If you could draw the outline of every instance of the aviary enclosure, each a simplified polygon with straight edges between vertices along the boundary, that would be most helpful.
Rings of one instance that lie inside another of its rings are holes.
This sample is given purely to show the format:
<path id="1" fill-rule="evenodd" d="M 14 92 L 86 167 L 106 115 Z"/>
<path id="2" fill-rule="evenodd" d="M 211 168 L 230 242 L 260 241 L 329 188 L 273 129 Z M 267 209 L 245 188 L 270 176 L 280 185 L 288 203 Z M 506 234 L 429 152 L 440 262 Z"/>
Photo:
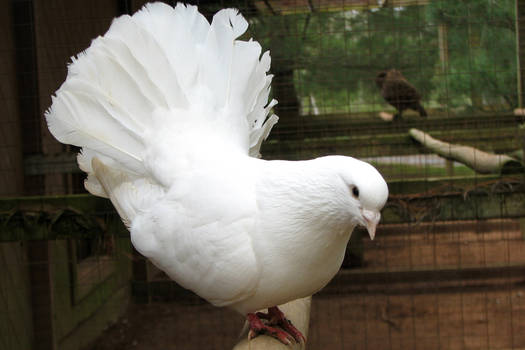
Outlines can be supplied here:
<path id="1" fill-rule="evenodd" d="M 209 17 L 222 7 L 237 7 L 251 24 L 246 37 L 256 38 L 272 54 L 273 96 L 280 102 L 274 109 L 280 120 L 261 150 L 264 159 L 305 159 L 328 154 L 352 155 L 373 163 L 388 180 L 390 195 L 374 242 L 359 230 L 354 232 L 343 267 L 334 280 L 312 299 L 307 349 L 525 349 L 525 202 L 523 165 L 525 102 L 525 0 L 354 0 L 226 1 L 194 1 Z M 42 113 L 50 106 L 51 95 L 64 80 L 69 58 L 87 47 L 91 39 L 105 32 L 114 16 L 136 12 L 145 2 L 141 0 L 7 0 L 0 3 L 0 131 L 0 349 L 231 349 L 235 344 L 244 319 L 230 310 L 214 308 L 169 280 L 131 248 L 129 236 L 108 200 L 88 196 L 83 188 L 83 177 L 75 162 L 75 148 L 59 145 L 48 133 Z M 418 92 L 427 117 L 407 109 L 401 117 L 385 100 L 375 81 L 379 72 L 397 69 Z"/>

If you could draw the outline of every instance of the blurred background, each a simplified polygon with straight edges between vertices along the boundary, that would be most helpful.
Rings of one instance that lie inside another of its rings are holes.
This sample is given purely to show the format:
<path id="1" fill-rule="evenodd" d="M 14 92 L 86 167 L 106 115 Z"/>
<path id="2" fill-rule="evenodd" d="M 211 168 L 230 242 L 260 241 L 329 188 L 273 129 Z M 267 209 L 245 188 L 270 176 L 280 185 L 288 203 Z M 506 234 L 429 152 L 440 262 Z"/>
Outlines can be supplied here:
<path id="1" fill-rule="evenodd" d="M 329 154 L 350 155 L 373 163 L 387 180 L 391 194 L 374 242 L 361 230 L 354 231 L 342 270 L 330 284 L 313 298 L 307 349 L 525 349 L 525 201 L 523 167 L 525 100 L 525 0 L 225 0 L 221 1 L 190 1 L 209 19 L 223 7 L 237 7 L 251 24 L 243 39 L 253 38 L 272 54 L 272 95 L 280 102 L 273 110 L 281 118 L 261 150 L 263 159 L 306 159 Z M 3 0 L 0 9 L 0 349 L 232 349 L 245 320 L 231 310 L 215 308 L 173 282 L 132 249 L 129 236 L 108 200 L 88 195 L 83 187 L 84 176 L 76 164 L 77 149 L 57 143 L 47 130 L 43 115 L 51 103 L 51 96 L 65 79 L 70 58 L 88 47 L 92 39 L 105 33 L 115 16 L 134 13 L 147 2 L 140 0 Z M 429 116 L 410 109 L 398 111 L 400 103 L 421 105 Z M 382 85 L 375 80 L 381 71 L 387 75 Z"/>

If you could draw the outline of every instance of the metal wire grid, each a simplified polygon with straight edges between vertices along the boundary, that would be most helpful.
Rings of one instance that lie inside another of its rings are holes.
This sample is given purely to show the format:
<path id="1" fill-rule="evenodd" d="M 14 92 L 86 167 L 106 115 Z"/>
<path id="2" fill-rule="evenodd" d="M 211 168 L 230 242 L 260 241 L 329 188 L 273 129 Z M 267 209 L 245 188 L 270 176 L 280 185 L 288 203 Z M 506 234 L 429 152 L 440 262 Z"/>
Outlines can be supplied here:
<path id="1" fill-rule="evenodd" d="M 266 146 L 268 158 L 300 159 L 343 150 L 375 163 L 389 180 L 409 183 L 411 179 L 427 179 L 452 175 L 469 175 L 474 185 L 485 181 L 458 163 L 452 165 L 429 153 L 408 153 L 409 141 L 397 135 L 406 133 L 407 126 L 432 127 L 450 142 L 464 143 L 497 153 L 509 152 L 521 147 L 521 138 L 514 118 L 508 116 L 519 104 L 516 29 L 514 2 L 463 1 L 463 11 L 455 1 L 394 1 L 381 8 L 376 2 L 352 1 L 274 1 L 200 2 L 208 17 L 219 7 L 235 6 L 241 9 L 252 25 L 247 36 L 252 36 L 273 53 L 274 96 L 281 101 L 276 110 L 282 120 Z M 364 241 L 358 268 L 350 266 L 322 293 L 314 299 L 309 345 L 313 349 L 464 349 L 475 348 L 516 349 L 525 347 L 523 311 L 523 239 L 519 218 L 507 218 L 504 198 L 495 196 L 502 201 L 499 218 L 453 222 L 427 221 L 384 225 L 375 242 Z M 65 152 L 75 151 L 57 144 L 46 131 L 42 116 L 50 101 L 50 95 L 64 79 L 68 58 L 88 45 L 90 39 L 104 32 L 114 15 L 140 8 L 139 1 L 81 3 L 73 1 L 10 1 L 2 8 L 4 44 L 2 54 L 7 63 L 1 73 L 6 88 L 0 100 L 7 107 L 2 122 L 2 154 L 3 194 L 7 196 L 82 193 L 82 175 L 75 171 L 64 172 L 73 158 L 55 158 Z M 420 92 L 431 117 L 426 121 L 410 113 L 400 125 L 380 121 L 376 115 L 382 111 L 393 112 L 380 95 L 374 82 L 376 72 L 397 67 Z M 26 268 L 35 262 L 28 259 L 28 242 L 22 239 L 14 251 L 20 258 L 7 255 L 15 243 L 2 243 L 4 266 L 11 266 L 12 278 L 28 275 Z M 27 282 L 20 284 L 3 279 L 2 290 L 4 315 L 31 314 L 25 306 L 13 306 L 13 293 L 30 294 Z M 20 329 L 5 322 L 6 348 L 20 348 Z M 40 264 L 57 266 L 77 264 L 71 257 L 53 257 L 53 261 L 44 259 Z M 82 250 L 93 244 L 93 237 L 72 240 Z M 96 258 L 98 270 L 105 251 L 95 250 L 85 254 Z M 62 250 L 63 241 L 54 237 L 48 244 Z M 121 308 L 120 304 L 107 302 L 99 310 Z M 200 329 L 207 318 L 197 317 L 192 324 Z M 230 323 L 230 315 L 214 314 L 223 323 Z M 391 135 L 390 139 L 373 142 L 374 135 Z M 504 124 L 516 129 L 500 137 Z M 93 338 L 101 329 L 88 326 Z M 222 338 L 216 342 L 223 347 L 229 342 Z M 85 283 L 96 287 L 100 280 Z M 233 340 L 232 331 L 223 336 Z M 72 289 L 68 284 L 56 288 Z M 23 332 L 35 332 L 28 326 Z M 126 259 L 134 259 L 129 251 Z"/>

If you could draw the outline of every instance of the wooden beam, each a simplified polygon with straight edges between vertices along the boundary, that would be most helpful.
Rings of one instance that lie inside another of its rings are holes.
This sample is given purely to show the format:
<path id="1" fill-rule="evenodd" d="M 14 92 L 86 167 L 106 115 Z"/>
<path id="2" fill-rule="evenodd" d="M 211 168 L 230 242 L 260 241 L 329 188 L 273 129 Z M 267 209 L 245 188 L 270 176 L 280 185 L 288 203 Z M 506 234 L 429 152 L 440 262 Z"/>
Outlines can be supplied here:
<path id="1" fill-rule="evenodd" d="M 420 119 L 405 120 L 401 125 L 395 125 L 371 118 L 355 118 L 351 115 L 339 114 L 341 115 L 324 115 L 303 117 L 302 138 L 288 137 L 297 133 L 297 125 L 287 124 L 285 120 L 281 120 L 278 132 L 271 134 L 269 139 L 261 146 L 264 159 L 306 159 L 335 153 L 357 157 L 392 156 L 431 153 L 408 137 L 409 128 L 420 128 L 429 132 L 433 136 L 451 142 L 459 142 L 492 152 L 499 153 L 511 152 L 521 147 L 518 127 L 522 117 L 511 114 L 499 115 Z M 27 156 L 24 161 L 24 170 L 26 175 L 30 176 L 54 173 L 80 173 L 74 152 L 55 155 L 39 155 Z"/>
<path id="2" fill-rule="evenodd" d="M 453 266 L 429 268 L 395 269 L 381 270 L 353 269 L 341 270 L 334 278 L 320 293 L 325 294 L 344 294 L 365 293 L 369 294 L 389 292 L 393 294 L 412 293 L 432 293 L 458 291 L 464 292 L 470 288 L 493 289 L 508 288 L 510 283 L 522 284 L 525 273 L 525 266 L 521 264 L 507 264 L 499 266 L 489 266 L 485 265 L 465 267 Z"/>
<path id="3" fill-rule="evenodd" d="M 401 123 L 394 124 L 386 122 L 375 116 L 376 113 L 364 114 L 342 114 L 309 115 L 301 117 L 301 121 L 304 125 L 304 131 L 305 137 L 314 137 L 336 135 L 357 135 L 355 134 L 368 135 L 405 133 L 412 128 L 418 128 L 426 131 L 478 129 L 513 127 L 517 128 L 523 121 L 522 117 L 511 114 L 476 115 L 459 117 L 433 114 L 428 118 L 407 118 Z M 291 134 L 297 131 L 297 125 L 293 123 L 288 123 L 287 120 L 278 120 L 279 132 L 287 134 Z M 270 139 L 277 138 L 274 131 L 270 135 Z"/>
<path id="4" fill-rule="evenodd" d="M 398 181 L 389 183 L 391 194 L 382 212 L 382 223 L 386 224 L 401 223 L 432 222 L 474 220 L 483 220 L 503 218 L 518 218 L 525 217 L 525 208 L 523 204 L 525 200 L 525 189 L 522 182 L 521 177 L 511 177 L 505 178 L 476 176 L 445 179 L 429 179 L 417 181 Z"/>
<path id="5" fill-rule="evenodd" d="M 279 1 L 275 0 L 258 0 L 253 2 L 255 6 L 261 14 L 294 15 L 292 14 L 309 13 L 315 11 L 331 11 L 365 10 L 384 7 L 383 3 L 375 0 L 347 0 L 343 1 L 339 0 L 317 0 L 313 2 L 309 0 Z M 422 6 L 428 4 L 430 0 L 388 0 L 388 7 Z M 315 4 L 315 8 L 313 8 L 313 4 Z"/>
<path id="6" fill-rule="evenodd" d="M 348 155 L 359 158 L 427 154 L 432 152 L 411 139 L 408 133 L 389 134 L 358 132 L 348 130 L 348 134 L 338 136 L 332 135 L 321 137 L 315 137 L 311 134 L 300 140 L 288 139 L 284 137 L 280 140 L 270 139 L 263 144 L 261 153 L 264 159 L 284 159 L 291 160 L 306 159 L 333 154 Z M 496 129 L 474 129 L 439 131 L 429 132 L 432 136 L 448 142 L 460 142 L 480 149 L 497 153 L 504 153 L 511 152 L 522 147 L 517 137 L 518 132 L 516 127 Z"/>
<path id="7" fill-rule="evenodd" d="M 521 0 L 516 0 L 516 28 L 517 66 L 517 80 L 518 102 L 518 107 L 523 109 L 525 101 L 525 33 L 525 1 Z"/>
<path id="8" fill-rule="evenodd" d="M 525 189 L 520 177 L 480 176 L 464 177 L 404 180 L 389 182 L 390 197 L 382 213 L 382 223 L 400 223 L 428 221 L 481 220 L 496 218 L 512 218 L 525 217 Z M 31 197 L 0 199 L 0 221 L 4 223 L 0 227 L 0 241 L 45 240 L 70 237 L 71 230 L 63 232 L 59 226 L 50 224 L 67 210 L 65 219 L 74 220 L 76 215 L 86 224 L 91 221 L 96 228 L 97 218 L 117 215 L 109 200 L 89 195 L 67 195 L 65 196 Z M 118 234 L 127 236 L 128 232 L 122 224 Z M 50 225 L 50 230 L 38 230 L 39 225 Z"/>

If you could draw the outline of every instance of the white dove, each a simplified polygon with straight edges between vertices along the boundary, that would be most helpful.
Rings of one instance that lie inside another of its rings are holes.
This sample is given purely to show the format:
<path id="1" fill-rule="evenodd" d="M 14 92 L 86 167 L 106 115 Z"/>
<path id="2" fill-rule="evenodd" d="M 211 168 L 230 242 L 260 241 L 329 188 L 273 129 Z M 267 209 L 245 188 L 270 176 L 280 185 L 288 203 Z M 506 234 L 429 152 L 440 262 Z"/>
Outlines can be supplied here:
<path id="1" fill-rule="evenodd" d="M 274 115 L 267 117 L 276 100 L 267 103 L 272 75 L 267 75 L 270 65 L 269 52 L 262 53 L 258 42 L 237 40 L 247 29 L 248 22 L 234 9 L 223 9 L 215 15 L 211 24 L 192 6 L 179 4 L 174 8 L 161 3 L 153 3 L 134 14 L 115 19 L 106 34 L 93 40 L 89 48 L 72 60 L 66 80 L 52 98 L 52 105 L 46 114 L 49 130 L 59 142 L 83 147 L 78 158 L 79 167 L 88 174 L 84 187 L 92 194 L 109 198 L 128 228 L 134 247 L 178 283 L 217 306 L 228 306 L 247 316 L 251 337 L 264 332 L 287 344 L 305 339 L 276 306 L 315 293 L 332 279 L 339 269 L 352 231 L 356 225 L 366 226 L 372 240 L 389 192 L 385 181 L 374 167 L 351 157 L 331 156 L 305 161 L 266 161 L 258 158 L 261 144 L 278 118 Z M 268 314 L 255 312 L 267 308 Z"/>

